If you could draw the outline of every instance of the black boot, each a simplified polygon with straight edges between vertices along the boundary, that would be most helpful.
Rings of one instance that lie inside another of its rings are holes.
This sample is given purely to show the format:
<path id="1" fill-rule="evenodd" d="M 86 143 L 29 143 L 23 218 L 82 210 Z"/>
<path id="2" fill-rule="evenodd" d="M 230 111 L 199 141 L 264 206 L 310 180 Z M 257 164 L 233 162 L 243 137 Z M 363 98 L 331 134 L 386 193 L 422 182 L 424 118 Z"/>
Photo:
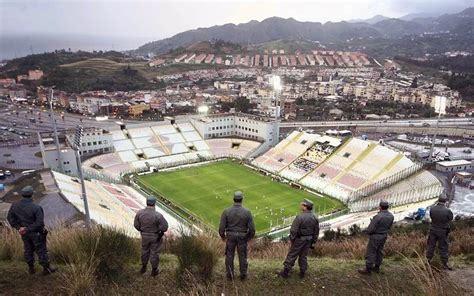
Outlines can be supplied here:
<path id="1" fill-rule="evenodd" d="M 243 281 L 247 279 L 247 274 L 241 274 L 240 276 L 240 280 Z"/>
<path id="2" fill-rule="evenodd" d="M 369 265 L 365 265 L 367 266 L 363 269 L 358 269 L 357 271 L 361 274 L 366 275 L 370 275 L 371 273 L 372 267 Z"/>
<path id="3" fill-rule="evenodd" d="M 31 275 L 36 273 L 35 267 L 34 264 L 29 264 L 28 267 L 28 271 L 30 275 L 31 273 Z"/>
<path id="4" fill-rule="evenodd" d="M 376 266 L 370 271 L 372 271 L 376 273 L 380 273 L 380 266 Z"/>
<path id="5" fill-rule="evenodd" d="M 156 277 L 159 273 L 158 269 L 156 268 L 152 268 L 151 276 L 154 277 Z"/>
<path id="6" fill-rule="evenodd" d="M 45 275 L 48 275 L 53 273 L 57 271 L 57 268 L 49 265 L 44 267 L 43 268 L 43 273 L 41 274 Z"/>
<path id="7" fill-rule="evenodd" d="M 283 270 L 277 273 L 278 277 L 280 277 L 286 279 L 290 276 L 289 275 L 290 270 L 286 268 L 283 269 Z"/>
<path id="8" fill-rule="evenodd" d="M 301 271 L 300 271 L 299 275 L 300 279 L 304 279 L 305 275 L 305 272 Z"/>
<path id="9" fill-rule="evenodd" d="M 449 266 L 447 262 L 443 262 L 442 265 L 442 269 L 445 270 L 449 270 L 449 271 L 453 270 L 453 268 Z"/>
<path id="10" fill-rule="evenodd" d="M 142 266 L 140 270 L 140 274 L 142 274 L 146 273 L 147 267 L 147 265 L 146 264 L 142 265 Z"/>

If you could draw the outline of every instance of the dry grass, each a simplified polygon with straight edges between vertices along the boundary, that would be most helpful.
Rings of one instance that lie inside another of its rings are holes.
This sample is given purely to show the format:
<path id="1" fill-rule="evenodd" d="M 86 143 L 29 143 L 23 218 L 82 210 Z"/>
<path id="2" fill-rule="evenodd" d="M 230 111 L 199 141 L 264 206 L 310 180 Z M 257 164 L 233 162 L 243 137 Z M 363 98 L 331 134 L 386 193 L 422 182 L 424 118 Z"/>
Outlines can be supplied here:
<path id="1" fill-rule="evenodd" d="M 61 272 L 60 275 L 62 284 L 60 288 L 61 291 L 68 295 L 78 296 L 89 295 L 95 295 L 96 281 L 96 274 L 97 262 L 92 255 L 88 261 L 83 262 L 79 259 L 75 260 L 78 263 L 71 263 L 67 265 L 65 272 Z"/>
<path id="2" fill-rule="evenodd" d="M 0 260 L 19 260 L 23 259 L 23 243 L 21 238 L 17 230 L 13 228 L 7 227 L 0 227 Z"/>
<path id="3" fill-rule="evenodd" d="M 413 278 L 417 284 L 423 295 L 437 296 L 458 295 L 467 295 L 464 290 L 443 273 L 429 264 L 424 256 L 416 253 L 417 259 L 415 260 L 404 260 L 407 264 L 408 269 L 413 276 Z"/>

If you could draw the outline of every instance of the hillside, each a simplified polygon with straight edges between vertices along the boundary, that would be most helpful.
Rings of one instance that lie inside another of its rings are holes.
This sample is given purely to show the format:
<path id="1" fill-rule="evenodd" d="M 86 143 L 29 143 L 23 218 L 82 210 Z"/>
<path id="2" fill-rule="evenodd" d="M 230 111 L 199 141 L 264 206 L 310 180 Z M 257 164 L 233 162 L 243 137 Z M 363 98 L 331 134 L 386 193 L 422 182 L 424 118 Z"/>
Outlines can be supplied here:
<path id="1" fill-rule="evenodd" d="M 267 238 L 249 242 L 249 276 L 246 282 L 225 280 L 224 259 L 224 244 L 220 239 L 208 234 L 183 234 L 179 237 L 168 237 L 165 241 L 160 262 L 160 274 L 155 280 L 148 274 L 138 275 L 140 241 L 127 237 L 124 233 L 108 228 L 94 227 L 90 233 L 79 228 L 65 228 L 53 229 L 48 237 L 48 248 L 51 259 L 60 269 L 59 273 L 46 277 L 39 275 L 25 275 L 25 265 L 22 261 L 22 242 L 16 231 L 0 226 L 0 293 L 7 295 L 55 295 L 59 294 L 80 295 L 138 295 L 148 294 L 173 295 L 281 295 L 401 295 L 472 295 L 474 278 L 474 244 L 473 219 L 467 219 L 454 222 L 450 236 L 451 264 L 455 267 L 454 271 L 445 272 L 438 269 L 440 263 L 436 257 L 431 268 L 423 257 L 425 251 L 427 224 L 394 228 L 387 241 L 384 262 L 381 273 L 368 276 L 359 275 L 356 270 L 364 265 L 363 257 L 368 238 L 356 227 L 352 227 L 349 233 L 338 231 L 327 232 L 309 255 L 309 269 L 304 279 L 299 279 L 296 268 L 288 280 L 277 278 L 275 272 L 281 268 L 289 246 L 288 242 L 273 243 Z"/>
<path id="2" fill-rule="evenodd" d="M 135 50 L 133 54 L 146 54 L 150 52 L 161 54 L 180 47 L 186 47 L 196 42 L 214 40 L 218 39 L 242 45 L 257 44 L 281 39 L 290 40 L 299 40 L 318 41 L 325 44 L 338 43 L 343 43 L 349 40 L 364 40 L 369 42 L 375 38 L 387 38 L 395 40 L 405 35 L 412 35 L 422 33 L 427 31 L 434 32 L 449 31 L 455 40 L 449 41 L 453 44 L 457 37 L 473 40 L 474 8 L 469 8 L 457 14 L 446 14 L 438 17 L 406 19 L 382 19 L 372 24 L 363 22 L 328 22 L 324 24 L 317 22 L 301 22 L 292 18 L 286 19 L 275 17 L 268 18 L 262 21 L 253 21 L 236 25 L 232 24 L 202 28 L 186 31 L 165 39 L 148 43 Z"/>
<path id="3" fill-rule="evenodd" d="M 150 294 L 161 295 L 266 295 L 270 293 L 274 295 L 346 295 L 354 294 L 359 295 L 425 295 L 469 295 L 464 289 L 454 288 L 451 281 L 461 282 L 465 276 L 468 286 L 474 270 L 473 266 L 463 267 L 452 274 L 452 278 L 444 278 L 439 286 L 434 283 L 432 288 L 421 286 L 425 280 L 425 286 L 429 286 L 428 279 L 422 278 L 417 280 L 409 263 L 386 260 L 384 274 L 365 277 L 357 274 L 355 270 L 363 265 L 363 260 L 351 260 L 320 258 L 310 258 L 308 262 L 310 269 L 306 278 L 301 281 L 294 272 L 290 279 L 284 280 L 276 277 L 275 272 L 281 268 L 283 258 L 265 260 L 249 259 L 249 278 L 244 282 L 239 281 L 231 282 L 225 280 L 224 260 L 219 260 L 212 283 L 205 285 L 191 282 L 187 285 L 183 283 L 177 282 L 174 270 L 178 267 L 177 259 L 173 256 L 164 254 L 161 258 L 161 273 L 155 280 L 148 273 L 142 276 L 138 274 L 139 265 L 135 264 L 128 266 L 118 283 L 105 285 L 96 282 L 92 290 L 97 295 L 113 294 L 118 295 L 146 295 Z M 64 273 L 71 273 L 71 267 L 60 265 L 60 273 L 45 277 L 39 274 L 31 276 L 25 274 L 24 264 L 17 262 L 0 264 L 0 290 L 7 294 L 36 295 L 69 294 L 75 282 L 65 282 Z M 431 289 L 442 287 L 438 294 L 427 294 Z M 81 293 L 71 295 L 94 295 L 84 288 Z"/>
<path id="4" fill-rule="evenodd" d="M 37 85 L 51 86 L 55 85 L 57 89 L 77 93 L 92 90 L 123 91 L 146 89 L 152 89 L 160 87 L 162 85 L 150 82 L 157 74 L 154 69 L 150 68 L 145 61 L 131 58 L 121 53 L 113 51 L 107 52 L 88 52 L 80 51 L 76 52 L 60 51 L 56 52 L 32 55 L 11 60 L 0 70 L 0 77 L 9 77 L 14 78 L 18 75 L 27 73 L 31 69 L 42 69 L 45 75 L 40 81 L 29 81 L 27 86 L 34 90 Z"/>

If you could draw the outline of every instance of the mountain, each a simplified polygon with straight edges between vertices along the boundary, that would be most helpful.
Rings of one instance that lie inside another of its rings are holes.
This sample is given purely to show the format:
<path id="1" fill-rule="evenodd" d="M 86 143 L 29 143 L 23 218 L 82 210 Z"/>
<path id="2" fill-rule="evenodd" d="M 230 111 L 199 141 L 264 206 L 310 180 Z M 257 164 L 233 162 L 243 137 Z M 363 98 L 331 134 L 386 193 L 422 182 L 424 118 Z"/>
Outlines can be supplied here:
<path id="1" fill-rule="evenodd" d="M 474 25 L 474 8 L 469 8 L 456 14 L 447 14 L 433 18 L 416 18 L 412 20 L 390 19 L 380 16 L 373 17 L 381 20 L 372 24 L 363 22 L 328 22 L 324 24 L 317 22 L 301 22 L 291 18 L 286 19 L 277 17 L 271 17 L 259 22 L 254 20 L 247 23 L 237 24 L 228 24 L 206 28 L 200 28 L 183 32 L 162 40 L 150 42 L 138 48 L 133 53 L 139 55 L 151 53 L 162 54 L 180 47 L 187 47 L 197 42 L 204 41 L 221 40 L 246 46 L 277 40 L 294 40 L 317 41 L 324 44 L 335 43 L 342 43 L 357 39 L 398 38 L 407 35 L 419 34 L 425 32 L 432 32 L 449 31 L 455 34 L 471 34 L 471 36 L 463 36 L 462 38 L 474 39 L 472 32 Z"/>
<path id="2" fill-rule="evenodd" d="M 347 22 L 352 23 L 357 23 L 361 22 L 370 24 L 374 24 L 381 21 L 388 19 L 390 18 L 382 15 L 377 15 L 373 17 L 368 19 L 358 19 L 350 20 Z"/>

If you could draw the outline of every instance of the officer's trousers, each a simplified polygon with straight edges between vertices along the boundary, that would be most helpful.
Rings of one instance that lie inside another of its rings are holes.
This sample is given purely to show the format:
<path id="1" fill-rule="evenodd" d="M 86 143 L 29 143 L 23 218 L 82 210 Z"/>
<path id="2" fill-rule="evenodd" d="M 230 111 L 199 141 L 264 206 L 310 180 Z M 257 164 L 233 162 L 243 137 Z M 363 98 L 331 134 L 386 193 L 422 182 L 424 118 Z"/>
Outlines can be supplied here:
<path id="1" fill-rule="evenodd" d="M 426 257 L 429 261 L 433 258 L 437 242 L 438 244 L 439 252 L 441 260 L 443 264 L 447 264 L 448 260 L 448 250 L 449 246 L 448 237 L 448 231 L 444 229 L 437 230 L 435 229 L 430 230 L 428 237 Z"/>
<path id="2" fill-rule="evenodd" d="M 239 259 L 239 263 L 240 275 L 247 275 L 248 266 L 247 255 L 247 234 L 227 233 L 226 238 L 225 260 L 225 264 L 227 276 L 234 277 L 234 262 L 235 250 L 237 249 Z"/>
<path id="3" fill-rule="evenodd" d="M 386 234 L 372 234 L 374 235 L 370 235 L 368 243 L 365 257 L 367 266 L 371 268 L 375 267 L 377 268 L 381 266 L 383 259 L 383 250 L 385 242 L 386 242 L 387 236 Z"/>
<path id="4" fill-rule="evenodd" d="M 294 265 L 297 258 L 298 258 L 298 263 L 300 270 L 300 272 L 305 273 L 308 267 L 307 261 L 307 257 L 311 244 L 311 240 L 307 240 L 295 239 L 292 243 L 290 249 L 284 262 L 284 269 L 290 270 Z"/>
<path id="5" fill-rule="evenodd" d="M 159 253 L 161 249 L 162 243 L 162 239 L 158 240 L 158 234 L 146 233 L 142 233 L 142 256 L 141 254 L 142 265 L 146 265 L 150 261 L 151 265 L 153 269 L 157 269 L 159 265 Z"/>
<path id="6" fill-rule="evenodd" d="M 24 256 L 25 260 L 28 265 L 33 265 L 35 260 L 34 253 L 37 254 L 40 265 L 44 267 L 48 267 L 49 263 L 46 241 L 46 234 L 41 233 L 37 232 L 29 232 L 22 236 L 22 238 L 24 245 Z"/>

